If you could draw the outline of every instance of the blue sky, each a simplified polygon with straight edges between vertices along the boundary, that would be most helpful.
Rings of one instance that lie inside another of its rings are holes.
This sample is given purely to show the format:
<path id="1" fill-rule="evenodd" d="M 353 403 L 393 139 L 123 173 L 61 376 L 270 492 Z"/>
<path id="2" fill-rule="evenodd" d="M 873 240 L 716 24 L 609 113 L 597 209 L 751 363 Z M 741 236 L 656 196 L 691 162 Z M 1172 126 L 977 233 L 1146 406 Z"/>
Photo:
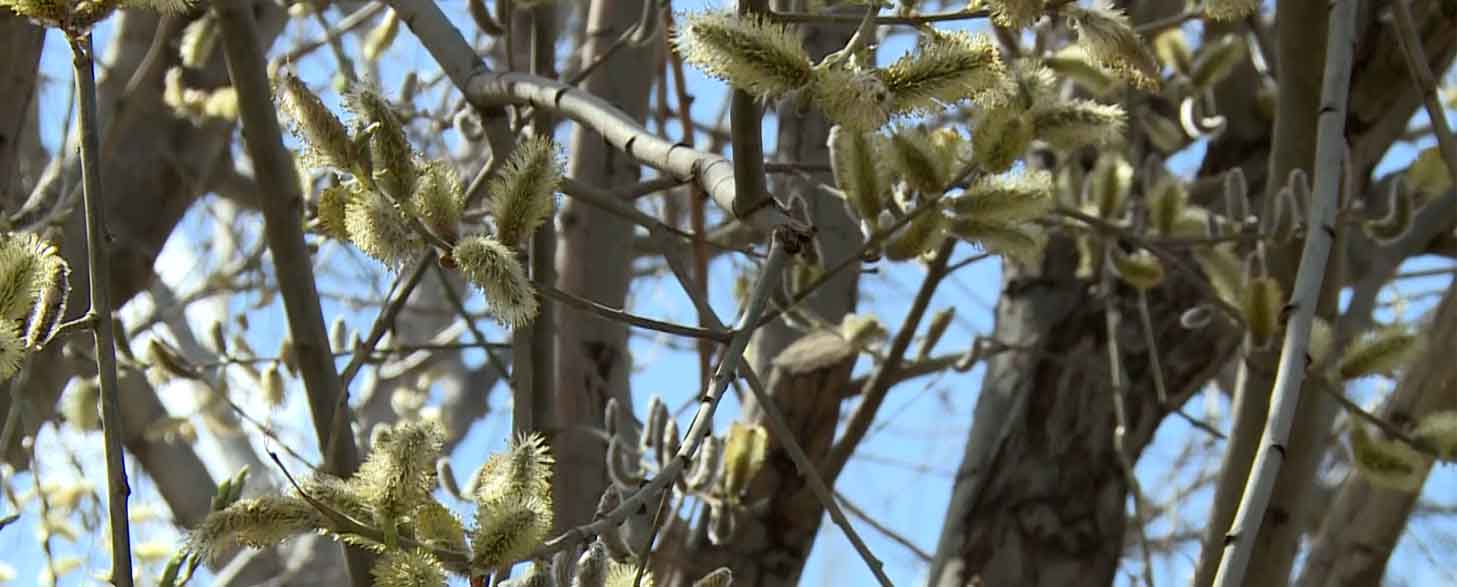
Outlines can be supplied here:
<path id="1" fill-rule="evenodd" d="M 837 486 L 849 499 L 926 551 L 934 550 L 951 487 L 951 477 L 960 461 L 982 372 L 980 366 L 970 372 L 929 377 L 902 384 L 889 397 L 873 430 Z M 1000 283 L 999 262 L 987 260 L 957 272 L 938 291 L 931 308 L 954 306 L 958 317 L 938 348 L 943 350 L 965 348 L 976 334 L 989 333 Z M 683 381 L 697 381 L 695 356 L 660 345 L 653 336 L 635 336 L 632 343 L 635 366 L 633 389 L 639 415 L 652 394 L 662 395 L 671 407 L 689 401 L 698 391 Z M 1451 519 L 1427 518 L 1401 543 L 1393 569 L 1397 580 L 1416 585 L 1453 581 L 1423 553 L 1423 546 L 1449 553 L 1457 527 Z M 923 272 L 917 264 L 881 264 L 878 272 L 863 275 L 861 312 L 873 313 L 892 326 L 900 323 Z M 826 520 L 806 569 L 804 585 L 869 585 L 874 581 L 839 530 Z M 1165 475 L 1192 430 L 1179 419 L 1168 419 L 1139 463 L 1139 477 L 1155 496 L 1192 478 L 1194 469 L 1179 470 L 1171 481 Z M 201 206 L 190 214 L 158 263 L 163 278 L 184 290 L 202 275 L 195 251 L 198 239 L 214 230 L 213 221 Z M 459 475 L 474 469 L 489 452 L 502 446 L 509 430 L 509 397 L 498 388 L 491 396 L 492 416 L 476 425 L 453 458 Z M 51 33 L 43 60 L 49 80 L 43 89 L 41 112 L 51 146 L 56 143 L 68 93 L 70 55 L 58 36 Z M 695 319 L 691 307 L 672 279 L 650 278 L 634 283 L 630 303 L 635 312 L 685 323 Z M 32 514 L 0 534 L 0 558 L 17 568 L 16 585 L 31 584 L 42 563 Z M 925 566 L 905 549 L 852 517 L 852 521 L 900 585 L 924 581 Z M 433 71 L 433 63 L 406 30 L 381 63 L 382 87 L 393 91 L 406 71 Z M 60 447 L 77 454 L 90 479 L 100 479 L 100 437 L 46 433 L 39 439 L 48 456 L 60 456 Z M 312 442 L 299 393 L 287 406 L 271 413 L 258 402 L 244 402 L 256 415 L 274 420 L 284 438 L 305 447 Z M 53 540 L 59 556 L 84 556 L 83 569 L 66 577 L 62 585 L 91 584 L 86 578 L 106 571 L 107 560 L 94 534 L 76 543 Z M 281 307 L 275 302 L 252 314 L 249 338 L 261 355 L 271 353 L 283 328 Z M 740 260 L 722 260 L 714 264 L 712 302 L 721 319 L 731 321 L 736 311 L 727 285 L 746 264 Z M 709 119 L 719 110 L 723 85 L 689 70 L 696 119 Z M 341 275 L 372 275 L 370 287 L 383 292 L 390 284 L 373 263 L 348 250 L 324 250 L 338 260 Z M 1150 527 L 1150 534 L 1199 525 L 1208 508 L 1208 490 L 1191 495 L 1177 512 L 1181 525 L 1164 519 Z M 1193 545 L 1155 565 L 1159 584 L 1183 583 L 1190 572 L 1197 549 Z M 313 83 L 325 83 L 333 59 L 323 50 L 297 64 L 302 75 Z M 326 320 L 342 314 L 355 329 L 367 330 L 374 316 L 328 300 L 324 306 Z M 132 507 L 162 507 L 149 480 L 134 475 Z M 164 523 L 146 523 L 135 529 L 134 544 L 175 539 Z M 1393 288 L 1407 294 L 1446 286 L 1447 278 L 1402 281 Z M 1203 152 L 1197 144 L 1169 162 L 1179 172 L 1188 174 Z M 60 459 L 45 459 L 45 475 L 81 477 Z M 315 36 L 313 24 L 295 22 L 280 43 Z M 1395 169 L 1413 156 L 1412 146 L 1395 148 L 1382 170 Z M 1194 399 L 1187 408 L 1197 415 L 1207 408 L 1227 413 L 1225 401 Z M 1452 487 L 1455 480 L 1449 467 L 1439 467 L 1427 487 Z M 903 36 L 882 46 L 882 59 L 892 60 L 907 49 Z M 463 30 L 471 30 L 461 2 L 442 3 Z M 719 430 L 736 416 L 738 408 L 731 395 L 719 411 Z M 1381 384 L 1362 384 L 1352 390 L 1365 403 L 1380 395 Z M 215 312 L 238 312 L 256 298 L 212 307 Z M 1120 585 L 1139 565 L 1129 557 L 1120 573 Z M 193 409 L 185 399 L 176 399 L 170 407 L 178 414 Z M 1427 258 L 1413 262 L 1414 269 L 1446 265 Z M 339 290 L 344 282 L 326 276 L 322 288 Z M 22 491 L 33 483 L 28 473 L 14 480 Z M 105 47 L 109 26 L 99 29 L 97 47 Z M 1410 312 L 1422 312 L 1432 301 L 1411 303 Z M 699 9 L 705 2 L 677 2 L 679 8 Z M 198 450 L 215 455 L 216 447 L 205 441 Z M 766 123 L 766 138 L 773 138 L 772 121 Z M 505 337 L 491 324 L 486 332 Z M 181 389 L 168 398 L 186 398 Z"/>

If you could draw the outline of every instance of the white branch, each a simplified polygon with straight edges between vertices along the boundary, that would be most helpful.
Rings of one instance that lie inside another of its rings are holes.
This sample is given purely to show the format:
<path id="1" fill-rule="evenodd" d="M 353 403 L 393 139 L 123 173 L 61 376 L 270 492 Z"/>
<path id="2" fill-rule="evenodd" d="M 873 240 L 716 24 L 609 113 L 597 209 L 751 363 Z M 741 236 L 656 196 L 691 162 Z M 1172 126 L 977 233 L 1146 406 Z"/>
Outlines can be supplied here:
<path id="1" fill-rule="evenodd" d="M 643 164 L 681 178 L 691 178 L 731 217 L 767 232 L 790 221 L 784 210 L 771 198 L 751 193 L 740 194 L 735 181 L 732 163 L 726 158 L 662 139 L 608 102 L 565 83 L 529 74 L 491 71 L 433 2 L 422 0 L 387 0 L 391 6 L 441 66 L 447 75 L 473 106 L 484 110 L 497 109 L 501 106 L 527 104 L 564 116 L 601 134 L 608 143 Z"/>
<path id="2" fill-rule="evenodd" d="M 1314 195 L 1307 226 L 1311 227 L 1304 246 L 1300 264 L 1287 312 L 1289 316 L 1272 395 L 1272 404 L 1256 459 L 1233 525 L 1228 534 L 1215 582 L 1218 587 L 1232 587 L 1241 585 L 1285 455 L 1286 445 L 1294 420 L 1308 360 L 1309 336 L 1333 241 L 1336 212 L 1339 205 L 1344 151 L 1344 134 L 1355 38 L 1356 0 L 1335 0 L 1331 5 L 1327 51 L 1318 124 Z"/>

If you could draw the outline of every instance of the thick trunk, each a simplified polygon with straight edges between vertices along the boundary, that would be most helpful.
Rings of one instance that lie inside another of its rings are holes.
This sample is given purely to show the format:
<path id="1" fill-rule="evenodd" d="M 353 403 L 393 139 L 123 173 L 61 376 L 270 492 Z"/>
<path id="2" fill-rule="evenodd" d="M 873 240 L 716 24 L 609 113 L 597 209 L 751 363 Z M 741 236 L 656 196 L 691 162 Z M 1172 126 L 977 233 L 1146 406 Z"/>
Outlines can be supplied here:
<path id="1" fill-rule="evenodd" d="M 557 327 L 556 421 L 572 427 L 600 428 L 607 399 L 615 396 L 622 405 L 631 406 L 628 383 L 631 362 L 625 325 L 560 306 Z M 632 226 L 620 218 L 574 201 L 565 202 L 559 216 L 560 235 L 557 247 L 558 285 L 565 291 L 614 307 L 624 306 L 631 279 Z M 558 469 L 554 485 L 557 526 L 564 528 L 590 521 L 607 480 L 604 461 L 605 445 L 593 436 L 563 432 L 553 440 Z M 654 44 L 647 48 L 622 47 L 581 85 L 583 89 L 615 105 L 639 121 L 644 118 L 651 81 Z M 641 169 L 633 160 L 608 146 L 600 136 L 579 126 L 573 131 L 568 175 L 585 184 L 609 189 L 637 182 Z M 641 16 L 641 0 L 595 0 L 588 11 L 584 63 L 591 63 Z"/>
<path id="2" fill-rule="evenodd" d="M 17 172 L 22 169 L 22 146 L 28 126 L 28 121 L 35 111 L 33 107 L 40 55 L 44 38 L 44 31 L 23 18 L 7 12 L 0 12 L 0 54 L 6 57 L 0 60 L 0 86 L 8 89 L 0 95 L 0 208 L 13 212 L 23 200 L 21 174 Z"/>
<path id="3" fill-rule="evenodd" d="M 1004 265 L 1004 286 L 993 337 L 1026 351 L 1000 353 L 988 363 L 964 462 L 958 471 L 948 519 L 939 544 L 932 579 L 934 585 L 1011 585 L 1095 585 L 1111 583 L 1122 551 L 1128 491 L 1113 445 L 1114 418 L 1101 299 L 1088 292 L 1090 284 L 1073 277 L 1077 257 L 1068 241 L 1055 238 L 1039 268 Z M 1178 317 L 1199 295 L 1185 278 L 1175 274 L 1148 300 L 1171 403 L 1178 405 L 1209 378 L 1233 351 L 1236 336 L 1218 322 L 1192 336 L 1179 325 Z M 1143 344 L 1136 321 L 1125 320 L 1118 337 L 1127 378 L 1128 447 L 1135 459 L 1167 412 L 1158 402 L 1148 364 L 1149 348 Z M 1118 292 L 1125 317 L 1138 315 L 1128 291 Z"/>

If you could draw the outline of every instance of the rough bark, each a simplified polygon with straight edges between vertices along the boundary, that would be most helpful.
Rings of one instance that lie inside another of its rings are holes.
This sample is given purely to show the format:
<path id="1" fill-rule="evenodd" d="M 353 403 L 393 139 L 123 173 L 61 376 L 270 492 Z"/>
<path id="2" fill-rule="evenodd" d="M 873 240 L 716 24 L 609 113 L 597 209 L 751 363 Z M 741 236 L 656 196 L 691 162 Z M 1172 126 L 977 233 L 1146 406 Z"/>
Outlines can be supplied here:
<path id="1" fill-rule="evenodd" d="M 623 406 L 631 406 L 628 378 L 631 367 L 626 326 L 579 311 L 559 306 L 557 329 L 556 422 L 600 429 L 607 398 L 615 397 Z M 559 287 L 566 291 L 614 307 L 624 307 L 632 275 L 626 246 L 632 239 L 634 226 L 612 215 L 568 199 L 560 209 L 557 260 Z M 607 479 L 604 461 L 605 445 L 595 437 L 563 431 L 553 442 L 557 465 L 554 487 L 555 524 L 562 529 L 590 521 Z M 654 43 L 646 48 L 622 47 L 579 87 L 617 106 L 634 119 L 643 121 L 654 68 L 643 66 L 653 62 Z M 641 167 L 632 159 L 608 146 L 597 133 L 578 126 L 573 130 L 567 175 L 585 184 L 609 189 L 637 182 Z M 583 52 L 585 64 L 597 58 L 641 16 L 641 0 L 595 0 L 587 13 L 587 35 Z"/>
<path id="2" fill-rule="evenodd" d="M 950 511 L 936 557 L 947 561 L 931 578 L 934 585 L 1001 584 L 1036 585 L 1111 584 L 1122 550 L 1127 490 L 1112 443 L 1115 422 L 1108 376 L 1101 301 L 1088 291 L 1091 284 L 1074 278 L 1077 256 L 1066 239 L 1055 239 L 1039 267 L 1004 266 L 1003 294 L 997 309 L 995 339 L 1033 351 L 1002 353 L 988 362 L 965 460 L 958 471 Z M 1235 347 L 1235 334 L 1219 323 L 1191 336 L 1178 324 L 1178 315 L 1199 295 L 1188 281 L 1175 275 L 1149 299 L 1171 405 L 1178 405 L 1210 378 Z M 1146 353 L 1135 324 L 1125 324 L 1119 336 L 1127 375 L 1128 448 L 1136 458 L 1168 410 L 1158 404 Z M 1128 291 L 1118 292 L 1126 315 L 1136 312 Z"/>
<path id="3" fill-rule="evenodd" d="M 8 89 L 0 95 L 0 209 L 14 211 L 22 199 L 22 149 L 29 120 L 32 116 L 39 61 L 44 38 L 44 31 L 24 19 L 8 12 L 0 12 L 0 54 L 6 57 L 0 60 L 0 86 Z"/>

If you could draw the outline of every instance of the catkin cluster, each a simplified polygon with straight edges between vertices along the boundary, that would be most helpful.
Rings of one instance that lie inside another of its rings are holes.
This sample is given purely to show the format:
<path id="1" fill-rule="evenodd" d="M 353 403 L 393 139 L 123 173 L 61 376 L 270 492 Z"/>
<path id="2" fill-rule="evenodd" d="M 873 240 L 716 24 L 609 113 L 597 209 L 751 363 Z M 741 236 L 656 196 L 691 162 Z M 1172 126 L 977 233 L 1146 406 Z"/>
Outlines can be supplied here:
<path id="1" fill-rule="evenodd" d="M 316 207 L 317 229 L 324 235 L 350 243 L 395 270 L 433 248 L 445 254 L 445 260 L 482 291 L 493 316 L 510 328 L 529 324 L 538 311 L 538 300 L 517 254 L 535 230 L 551 217 L 562 175 L 559 151 L 547 138 L 531 138 L 519 144 L 497 178 L 489 185 L 490 207 L 496 233 L 462 234 L 462 217 L 467 194 L 453 170 L 443 162 L 423 159 L 410 146 L 402 120 L 383 96 L 368 88 L 354 88 L 345 97 L 355 121 L 348 127 L 298 77 L 284 70 L 275 80 L 281 107 L 292 122 L 292 130 L 305 146 L 300 158 L 308 168 L 332 172 L 340 180 L 320 191 Z"/>

